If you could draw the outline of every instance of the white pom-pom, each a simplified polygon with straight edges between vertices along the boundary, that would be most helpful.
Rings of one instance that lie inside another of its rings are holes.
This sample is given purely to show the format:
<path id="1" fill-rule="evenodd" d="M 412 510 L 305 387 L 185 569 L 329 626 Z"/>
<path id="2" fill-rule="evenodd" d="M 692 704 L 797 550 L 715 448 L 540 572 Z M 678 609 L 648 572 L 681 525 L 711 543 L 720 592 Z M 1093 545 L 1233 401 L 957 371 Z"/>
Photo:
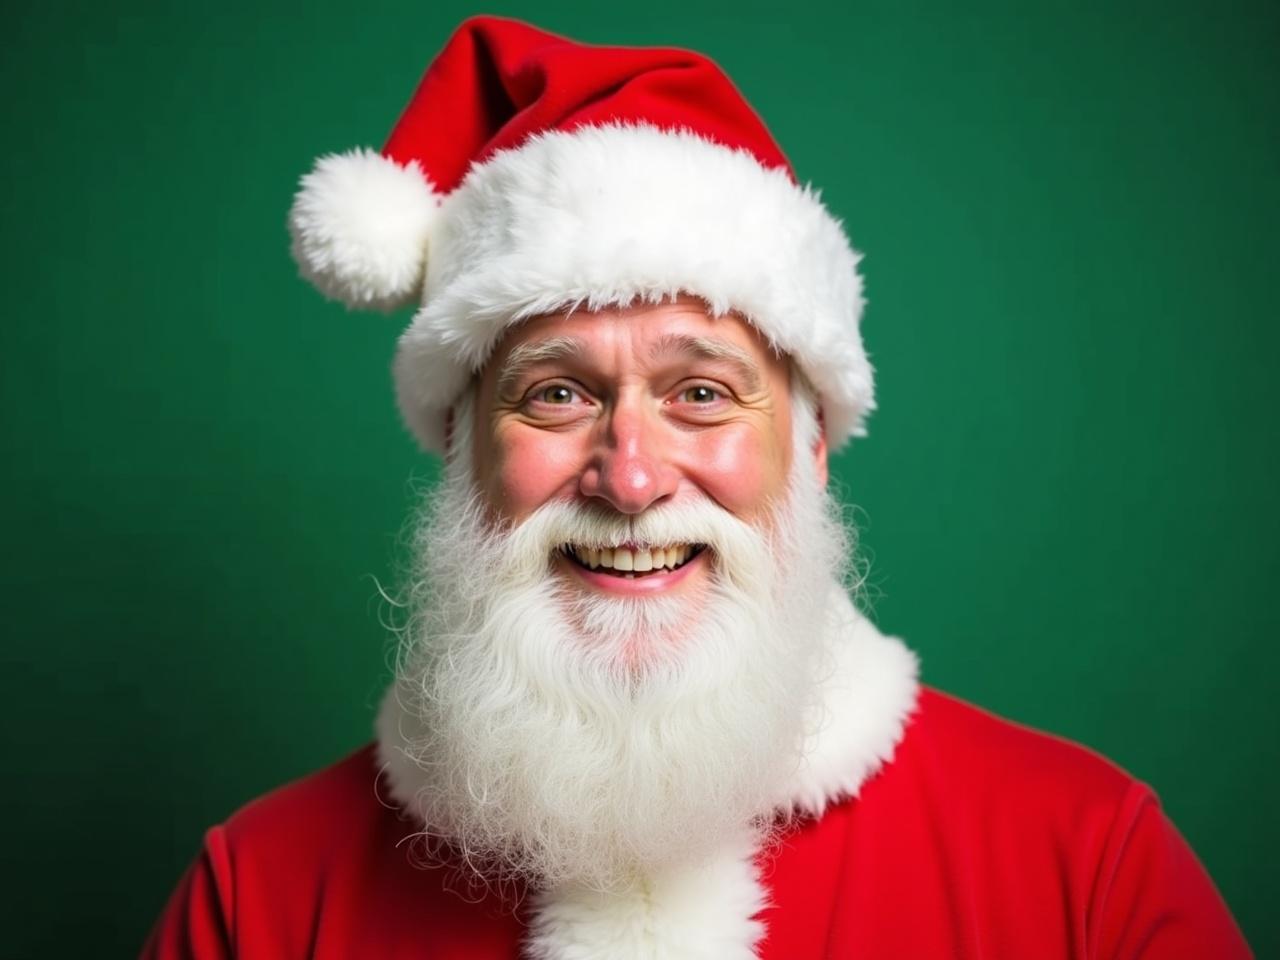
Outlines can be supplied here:
<path id="1" fill-rule="evenodd" d="M 357 149 L 346 153 L 328 155 L 318 159 L 312 172 L 303 177 L 288 218 L 293 254 L 303 275 L 325 295 L 354 308 L 389 310 L 411 303 L 419 294 L 425 271 L 428 237 L 440 200 L 415 160 L 404 166 L 369 149 Z"/>

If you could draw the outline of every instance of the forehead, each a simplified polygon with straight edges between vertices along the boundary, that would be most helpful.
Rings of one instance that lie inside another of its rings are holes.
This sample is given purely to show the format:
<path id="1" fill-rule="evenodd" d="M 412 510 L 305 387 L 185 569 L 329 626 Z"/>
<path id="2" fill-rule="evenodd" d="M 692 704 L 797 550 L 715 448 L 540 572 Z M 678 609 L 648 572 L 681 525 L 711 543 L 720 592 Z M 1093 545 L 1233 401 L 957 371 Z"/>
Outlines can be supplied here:
<path id="1" fill-rule="evenodd" d="M 775 350 L 753 326 L 734 314 L 711 316 L 702 300 L 683 298 L 672 302 L 539 316 L 510 329 L 496 347 L 484 374 L 502 367 L 513 353 L 521 357 L 546 355 L 550 358 L 572 355 L 575 360 L 602 367 L 628 368 L 683 355 L 706 358 L 718 355 L 739 357 L 759 366 L 761 374 L 787 370 L 787 359 Z"/>

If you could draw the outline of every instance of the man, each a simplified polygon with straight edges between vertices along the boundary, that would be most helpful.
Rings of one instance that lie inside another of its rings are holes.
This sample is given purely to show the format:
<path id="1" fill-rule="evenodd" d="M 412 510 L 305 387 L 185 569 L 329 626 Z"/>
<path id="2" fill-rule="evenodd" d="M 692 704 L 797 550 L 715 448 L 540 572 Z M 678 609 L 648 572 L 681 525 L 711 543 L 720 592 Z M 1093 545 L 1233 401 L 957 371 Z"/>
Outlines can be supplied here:
<path id="1" fill-rule="evenodd" d="M 1088 751 L 1001 721 L 917 684 L 915 659 L 900 641 L 882 636 L 849 602 L 846 534 L 825 488 L 828 449 L 859 433 L 873 403 L 871 371 L 858 331 L 862 300 L 855 256 L 837 222 L 794 177 L 768 132 L 715 65 L 690 52 L 586 47 L 507 20 L 466 22 L 430 68 L 383 151 L 323 158 L 304 182 L 289 219 L 300 268 L 324 292 L 354 306 L 422 305 L 401 342 L 394 369 L 401 412 L 424 447 L 445 456 L 444 480 L 423 515 L 396 679 L 380 710 L 376 746 L 252 804 L 212 831 L 145 948 L 152 957 L 724 958 L 885 957 L 1237 957 L 1249 952 L 1208 878 L 1145 787 Z"/>

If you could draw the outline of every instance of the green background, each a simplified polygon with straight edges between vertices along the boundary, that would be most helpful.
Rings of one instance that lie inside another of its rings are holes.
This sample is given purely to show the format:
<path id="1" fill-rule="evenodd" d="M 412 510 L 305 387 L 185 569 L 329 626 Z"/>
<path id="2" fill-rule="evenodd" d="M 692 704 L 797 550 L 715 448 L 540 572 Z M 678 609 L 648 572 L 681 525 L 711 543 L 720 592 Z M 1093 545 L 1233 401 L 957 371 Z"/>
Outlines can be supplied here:
<path id="1" fill-rule="evenodd" d="M 876 619 L 922 653 L 925 679 L 1005 715 L 1088 743 L 1154 785 L 1215 878 L 1260 955 L 1280 954 L 1275 907 L 1277 551 L 1277 224 L 1280 220 L 1279 17 L 1273 5 L 1083 4 L 705 4 L 659 0 L 639 5 L 496 4 L 490 7 L 593 42 L 690 45 L 719 59 L 866 254 L 870 302 L 864 330 L 879 371 L 880 413 L 834 466 L 846 500 L 858 504 Z M 448 2 L 25 5 L 5 17 L 3 189 L 4 691 L 7 956 L 131 956 L 208 826 L 267 788 L 331 761 L 365 741 L 388 661 L 376 584 L 392 579 L 402 522 L 434 464 L 416 453 L 394 414 L 387 364 L 404 317 L 349 315 L 297 280 L 282 224 L 297 178 L 320 152 L 381 143 L 429 58 L 471 8 Z"/>

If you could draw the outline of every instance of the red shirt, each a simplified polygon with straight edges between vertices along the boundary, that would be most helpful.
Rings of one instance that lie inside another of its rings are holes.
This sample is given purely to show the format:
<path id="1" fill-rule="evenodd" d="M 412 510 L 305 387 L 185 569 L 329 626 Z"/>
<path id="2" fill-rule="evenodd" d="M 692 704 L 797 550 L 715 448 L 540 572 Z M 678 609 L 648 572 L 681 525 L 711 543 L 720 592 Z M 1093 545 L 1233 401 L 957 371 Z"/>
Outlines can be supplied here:
<path id="1" fill-rule="evenodd" d="M 863 786 L 857 798 L 833 805 L 821 818 L 804 821 L 757 861 L 771 904 L 761 915 L 767 930 L 757 950 L 764 960 L 819 958 L 1223 958 L 1250 957 L 1250 952 L 1213 884 L 1148 787 L 1084 748 L 1004 721 L 927 688 L 891 762 Z M 494 895 L 476 900 L 473 891 L 457 890 L 450 870 L 415 866 L 411 844 L 400 843 L 417 829 L 381 799 L 375 754 L 370 746 L 332 767 L 256 800 L 207 834 L 203 850 L 174 893 L 143 951 L 144 958 L 274 960 L 287 958 L 477 960 L 519 957 L 529 907 L 512 910 Z"/>

